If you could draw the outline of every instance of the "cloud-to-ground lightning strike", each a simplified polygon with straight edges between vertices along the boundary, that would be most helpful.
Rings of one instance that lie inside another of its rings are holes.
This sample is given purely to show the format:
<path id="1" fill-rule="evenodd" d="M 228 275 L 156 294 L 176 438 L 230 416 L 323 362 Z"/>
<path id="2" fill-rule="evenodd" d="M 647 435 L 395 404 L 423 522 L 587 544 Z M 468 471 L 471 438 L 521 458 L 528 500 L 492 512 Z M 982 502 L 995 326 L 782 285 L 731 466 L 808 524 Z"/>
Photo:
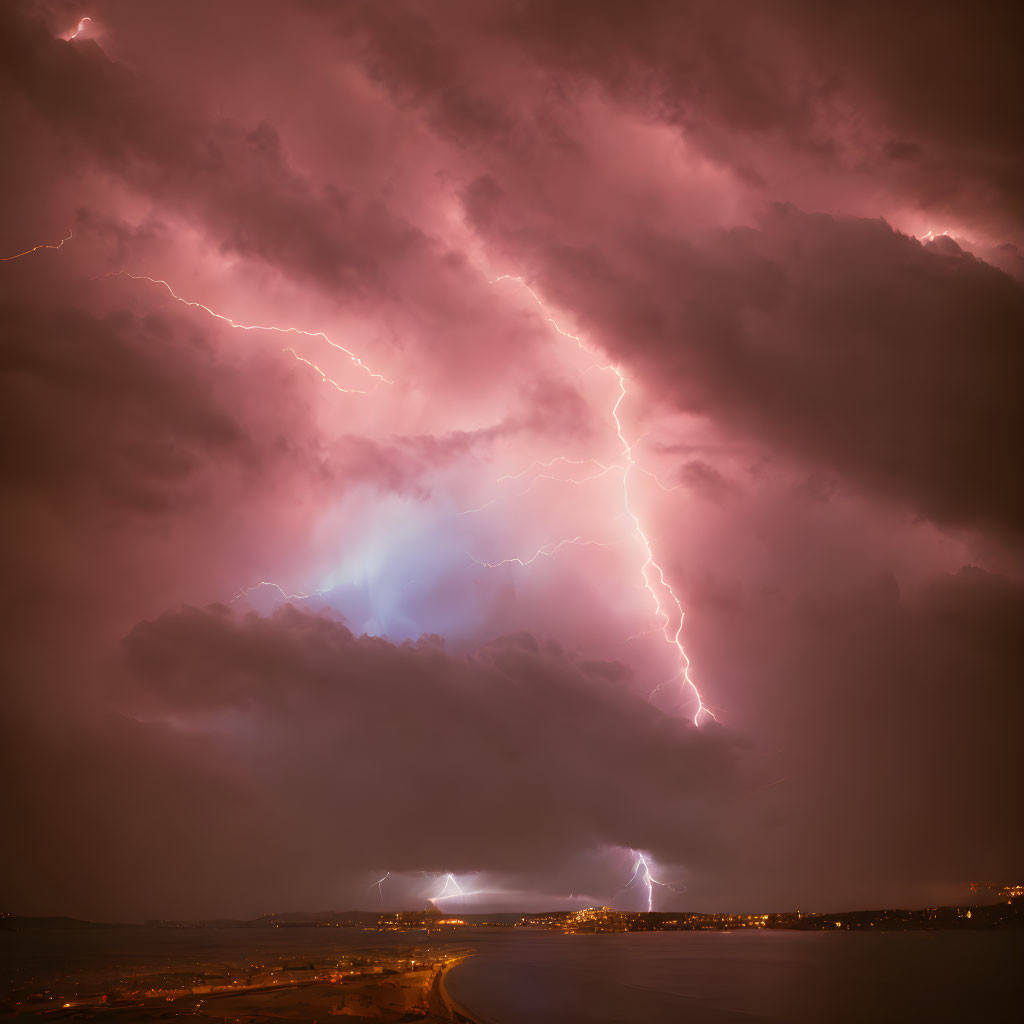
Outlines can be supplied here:
<path id="1" fill-rule="evenodd" d="M 23 252 L 5 257 L 0 257 L 0 262 L 5 262 L 19 259 L 41 250 L 46 249 L 58 250 L 62 248 L 65 243 L 73 238 L 73 232 L 70 228 L 67 236 L 54 243 L 45 243 L 37 245 Z"/>
<path id="2" fill-rule="evenodd" d="M 620 892 L 624 891 L 632 887 L 638 881 L 645 887 L 647 895 L 647 912 L 653 911 L 653 899 L 654 885 L 666 888 L 673 892 L 679 892 L 679 890 L 668 883 L 655 879 L 651 873 L 648 855 L 640 851 L 632 851 L 636 857 L 632 875 L 629 880 Z"/>
<path id="3" fill-rule="evenodd" d="M 390 871 L 387 871 L 385 875 L 372 884 L 370 888 L 374 887 L 378 888 L 379 902 L 382 902 L 383 897 L 382 890 L 383 883 L 390 877 Z"/>
<path id="4" fill-rule="evenodd" d="M 481 889 L 477 890 L 464 890 L 459 884 L 451 872 L 445 874 L 443 886 L 441 892 L 431 897 L 427 897 L 428 901 L 433 905 L 445 900 L 484 895 L 493 895 L 498 894 L 498 890 Z"/>
<path id="5" fill-rule="evenodd" d="M 440 893 L 432 897 L 428 897 L 429 902 L 434 903 L 438 901 L 454 897 L 466 895 L 452 873 L 448 872 L 445 876 L 444 884 Z M 450 886 L 452 891 L 448 890 Z"/>
<path id="6" fill-rule="evenodd" d="M 645 588 L 651 596 L 657 617 L 662 623 L 661 632 L 666 642 L 675 648 L 680 666 L 678 674 L 673 678 L 681 681 L 681 688 L 688 688 L 698 703 L 692 721 L 699 727 L 703 715 L 714 719 L 691 675 L 691 662 L 682 642 L 682 633 L 685 616 L 681 601 L 667 579 L 663 568 L 656 559 L 650 539 L 631 503 L 630 476 L 635 471 L 648 473 L 665 489 L 655 477 L 638 464 L 633 452 L 639 440 L 630 443 L 626 438 L 620 415 L 620 408 L 627 394 L 626 378 L 619 365 L 605 364 L 599 368 L 615 376 L 620 391 L 610 412 L 621 447 L 621 465 L 607 467 L 621 469 L 623 508 L 632 526 L 633 535 L 639 539 L 644 556 L 640 570 Z M 547 312 L 547 308 L 536 292 L 519 277 L 503 274 L 491 283 L 512 280 L 525 289 L 544 312 L 546 321 L 562 336 L 576 341 L 581 349 L 591 351 L 581 337 L 563 329 Z M 490 568 L 508 564 L 528 565 L 542 555 L 550 556 L 566 545 L 592 543 L 577 537 L 544 545 L 529 559 L 510 558 L 494 563 L 477 563 Z M 573 460 L 559 455 L 548 463 L 534 463 L 519 474 L 508 475 L 513 478 L 523 475 L 535 466 L 545 468 L 559 461 L 575 464 L 591 461 L 603 467 L 597 460 Z M 652 698 L 664 684 L 660 684 L 651 693 Z"/>
<path id="7" fill-rule="evenodd" d="M 331 347 L 345 354 L 353 365 L 374 380 L 374 386 L 368 389 L 359 389 L 346 387 L 333 380 L 319 366 L 299 355 L 291 347 L 283 350 L 293 355 L 295 359 L 309 366 L 319 374 L 322 380 L 343 393 L 367 394 L 380 383 L 393 384 L 391 380 L 371 370 L 354 352 L 329 338 L 324 332 L 307 330 L 292 326 L 282 327 L 276 326 L 243 324 L 228 316 L 216 312 L 204 304 L 187 299 L 175 293 L 167 281 L 143 275 L 137 275 L 124 271 L 103 276 L 125 277 L 138 281 L 146 281 L 164 288 L 174 301 L 202 311 L 234 328 L 246 331 L 262 331 L 298 335 L 321 340 Z"/>

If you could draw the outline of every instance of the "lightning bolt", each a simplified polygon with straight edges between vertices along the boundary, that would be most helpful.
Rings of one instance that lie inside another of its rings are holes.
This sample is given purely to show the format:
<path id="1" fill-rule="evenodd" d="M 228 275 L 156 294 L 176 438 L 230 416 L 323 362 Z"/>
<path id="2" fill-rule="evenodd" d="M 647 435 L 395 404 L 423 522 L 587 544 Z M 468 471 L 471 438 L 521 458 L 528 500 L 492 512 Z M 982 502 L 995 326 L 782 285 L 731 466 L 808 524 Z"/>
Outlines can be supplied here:
<path id="1" fill-rule="evenodd" d="M 653 908 L 653 900 L 654 886 L 664 887 L 675 893 L 681 891 L 668 883 L 660 881 L 653 877 L 648 857 L 645 853 L 635 850 L 630 852 L 636 856 L 632 876 L 620 892 L 627 890 L 639 881 L 646 890 L 647 898 L 647 911 L 651 912 Z"/>
<path id="2" fill-rule="evenodd" d="M 657 616 L 663 621 L 662 632 L 665 640 L 675 648 L 679 657 L 680 671 L 675 678 L 681 680 L 684 687 L 689 687 L 698 703 L 692 721 L 699 726 L 702 714 L 716 718 L 704 703 L 700 692 L 690 675 L 691 663 L 682 641 L 682 636 L 685 614 L 682 604 L 666 577 L 663 568 L 656 560 L 650 540 L 631 504 L 629 485 L 629 475 L 636 465 L 632 445 L 626 440 L 619 414 L 620 407 L 627 394 L 625 377 L 617 366 L 613 371 L 619 383 L 620 393 L 612 409 L 612 415 L 627 465 L 622 478 L 624 508 L 634 527 L 634 533 L 640 540 L 645 557 L 641 570 L 645 586 L 651 596 Z M 670 601 L 678 620 L 678 626 L 672 631 L 673 616 L 665 606 Z M 652 698 L 660 686 L 650 693 Z M 660 594 L 667 595 L 664 603 Z"/>
<path id="3" fill-rule="evenodd" d="M 347 356 L 351 364 L 370 377 L 374 382 L 373 386 L 367 389 L 348 388 L 331 379 L 324 370 L 311 361 L 299 355 L 291 348 L 282 349 L 299 361 L 309 366 L 318 373 L 323 381 L 343 393 L 367 394 L 381 383 L 390 384 L 394 382 L 370 369 L 354 352 L 329 338 L 324 332 L 307 330 L 292 326 L 275 326 L 243 324 L 226 315 L 216 312 L 206 305 L 183 297 L 175 293 L 167 281 L 143 275 L 135 275 L 123 270 L 103 276 L 124 277 L 137 281 L 146 281 L 163 288 L 173 300 L 183 305 L 200 310 L 236 329 L 297 335 L 320 340 Z"/>
<path id="4" fill-rule="evenodd" d="M 374 887 L 378 888 L 379 901 L 382 902 L 382 885 L 390 876 L 390 871 L 387 871 L 385 875 L 372 884 L 370 888 Z"/>
<path id="5" fill-rule="evenodd" d="M 86 23 L 94 20 L 90 17 L 83 17 L 78 23 L 76 27 L 69 35 L 64 38 L 68 41 L 75 39 L 83 30 Z"/>
<path id="6" fill-rule="evenodd" d="M 620 392 L 610 412 L 621 447 L 621 463 L 607 465 L 595 459 L 573 459 L 560 455 L 546 462 L 535 462 L 518 473 L 499 478 L 499 482 L 521 478 L 534 469 L 538 470 L 527 490 L 542 476 L 566 483 L 581 484 L 617 469 L 622 473 L 623 508 L 641 545 L 643 556 L 640 573 L 662 626 L 661 631 L 665 639 L 677 652 L 681 669 L 674 678 L 691 691 L 698 704 L 692 720 L 699 726 L 703 716 L 715 717 L 706 705 L 691 675 L 691 662 L 681 640 L 685 614 L 682 604 L 666 577 L 663 567 L 656 560 L 650 539 L 631 503 L 630 474 L 641 472 L 651 476 L 663 489 L 668 490 L 657 478 L 637 462 L 633 452 L 640 439 L 630 443 L 626 438 L 619 410 L 627 394 L 626 378 L 618 365 L 598 364 L 601 370 L 615 375 Z M 164 289 L 173 301 L 201 311 L 235 329 L 293 334 L 321 340 L 347 356 L 351 364 L 373 379 L 375 385 L 394 382 L 372 370 L 351 350 L 335 342 L 323 332 L 306 330 L 297 327 L 244 324 L 203 304 L 177 294 L 166 280 L 121 271 L 107 276 L 122 276 L 137 281 L 146 281 Z M 528 557 L 513 557 L 494 562 L 473 561 L 482 567 L 493 568 L 511 564 L 526 567 L 541 557 L 551 557 L 566 546 L 608 546 L 610 542 L 600 542 L 578 536 L 544 544 Z M 491 283 L 510 280 L 523 287 L 545 313 L 545 320 L 562 336 L 575 341 L 581 349 L 592 351 L 580 336 L 565 330 L 549 315 L 540 296 L 519 277 L 504 274 Z M 599 472 L 567 480 L 538 472 L 557 463 L 572 465 L 594 464 Z M 339 384 L 318 365 L 289 347 L 283 350 L 315 371 L 323 381 L 343 393 L 367 394 L 371 389 L 353 389 Z M 278 585 L 267 581 L 261 581 L 243 594 L 262 586 L 274 587 L 287 599 L 306 599 L 308 594 L 290 594 Z M 494 502 L 467 511 L 480 511 Z M 46 248 L 59 248 L 66 240 Z M 651 694 L 657 693 L 663 684 L 659 684 Z"/>
<path id="7" fill-rule="evenodd" d="M 444 875 L 444 883 L 440 892 L 434 896 L 426 898 L 433 905 L 448 899 L 461 898 L 483 895 L 500 895 L 502 890 L 488 890 L 484 889 L 466 890 L 461 887 L 453 874 L 449 872 Z"/>
<path id="8" fill-rule="evenodd" d="M 509 558 L 494 563 L 482 562 L 472 559 L 475 565 L 487 568 L 497 568 L 504 565 L 515 564 L 526 567 L 541 557 L 551 557 L 562 548 L 570 545 L 603 547 L 618 545 L 621 541 L 600 542 L 577 536 L 546 544 L 539 548 L 535 553 L 524 560 L 517 557 Z"/>
<path id="9" fill-rule="evenodd" d="M 507 473 L 503 476 L 498 477 L 497 483 L 501 483 L 507 480 L 518 480 L 525 476 L 531 469 L 550 469 L 557 461 L 569 466 L 585 466 L 591 463 L 600 467 L 602 473 L 606 473 L 615 466 L 606 466 L 595 459 L 569 459 L 562 455 L 558 455 L 546 462 L 532 462 L 524 469 L 520 469 L 518 473 Z M 548 479 L 561 480 L 561 476 L 552 476 Z M 583 482 L 578 480 L 572 480 L 573 483 Z M 585 477 L 586 480 L 592 477 Z"/>
<path id="10" fill-rule="evenodd" d="M 706 717 L 715 718 L 691 676 L 691 662 L 681 639 L 686 612 L 655 554 L 651 538 L 633 504 L 631 481 L 638 472 L 649 476 L 665 490 L 671 490 L 637 461 L 634 451 L 644 436 L 629 441 L 620 414 L 628 393 L 628 381 L 619 364 L 595 364 L 598 369 L 614 376 L 619 391 L 609 412 L 620 448 L 619 460 L 606 464 L 595 458 L 576 459 L 561 455 L 533 463 L 518 472 L 499 477 L 496 484 L 519 480 L 533 473 L 526 491 L 542 477 L 577 486 L 617 470 L 621 474 L 623 511 L 631 526 L 630 535 L 637 540 L 642 557 L 638 571 L 660 624 L 658 630 L 676 654 L 680 668 L 672 680 L 680 680 L 680 690 L 688 688 L 697 704 L 692 720 L 698 728 Z M 283 349 L 318 373 L 322 380 L 344 393 L 367 394 L 381 383 L 394 383 L 368 367 L 353 351 L 333 341 L 324 332 L 310 331 L 292 326 L 273 326 L 242 323 L 199 302 L 178 295 L 166 280 L 123 272 L 104 276 L 122 276 L 134 281 L 145 281 L 164 289 L 173 301 L 201 311 L 235 329 L 297 335 L 319 340 L 348 356 L 350 363 L 373 381 L 372 386 L 364 390 L 345 387 L 329 377 L 326 371 L 291 348 Z M 494 568 L 514 564 L 525 568 L 542 557 L 551 557 L 567 546 L 610 546 L 624 541 L 601 542 L 578 535 L 540 546 L 531 556 L 506 558 L 493 563 L 472 560 L 481 567 Z M 636 859 L 626 890 L 640 883 L 646 892 L 648 911 L 652 910 L 655 886 L 677 891 L 673 886 L 654 877 L 647 853 L 632 851 Z M 495 890 L 463 889 L 452 872 L 447 872 L 439 892 L 426 898 L 434 906 L 452 899 L 494 894 Z M 575 341 L 583 351 L 593 352 L 580 336 L 564 330 L 548 312 L 540 296 L 520 278 L 505 274 L 494 282 L 510 280 L 524 288 L 545 314 L 545 319 L 560 336 Z M 290 593 L 276 583 L 262 580 L 234 596 L 233 601 L 261 587 L 271 587 L 289 600 L 304 600 L 313 595 L 305 593 Z M 566 479 L 542 472 L 558 465 L 595 467 L 596 472 Z M 60 248 L 70 236 L 53 245 L 38 246 L 9 259 L 18 258 L 42 248 Z M 382 885 L 391 876 L 389 871 L 370 886 L 378 888 L 378 898 L 382 901 Z M 485 508 L 498 499 L 493 499 L 475 511 Z M 664 683 L 651 692 L 653 698 Z"/>
<path id="11" fill-rule="evenodd" d="M 264 581 L 262 580 L 249 587 L 242 589 L 233 597 L 229 603 L 233 603 L 243 598 L 254 591 L 264 587 L 271 588 L 277 591 L 285 600 L 306 600 L 316 596 L 322 596 L 327 591 L 314 591 L 310 593 L 290 593 L 286 591 L 278 584 L 271 581 Z"/>
<path id="12" fill-rule="evenodd" d="M 322 368 L 310 360 L 300 355 L 292 347 L 287 347 L 281 351 L 292 355 L 294 359 L 308 366 L 320 376 L 322 382 L 331 386 L 341 393 L 351 393 L 364 394 L 369 393 L 366 391 L 347 388 L 341 385 L 327 374 Z"/>
<path id="13" fill-rule="evenodd" d="M 507 479 L 519 478 L 534 468 L 549 468 L 560 461 L 570 464 L 584 464 L 588 461 L 608 469 L 619 468 L 622 474 L 622 499 L 624 512 L 632 527 L 632 535 L 638 540 L 643 557 L 639 572 L 651 599 L 664 641 L 675 649 L 679 669 L 669 682 L 679 681 L 681 691 L 688 689 L 696 701 L 693 723 L 698 727 L 705 717 L 714 719 L 691 675 L 691 661 L 682 642 L 682 636 L 685 614 L 682 603 L 666 576 L 664 569 L 657 559 L 649 536 L 632 504 L 630 485 L 631 476 L 638 471 L 649 475 L 665 489 L 656 476 L 639 465 L 634 455 L 634 449 L 644 435 L 631 443 L 626 437 L 620 414 L 621 406 L 627 395 L 627 379 L 618 364 L 598 364 L 601 370 L 615 376 L 619 393 L 610 411 L 621 448 L 619 465 L 606 467 L 596 460 L 574 460 L 560 455 L 546 463 L 536 462 Z M 490 282 L 512 281 L 523 287 L 545 314 L 545 320 L 562 336 L 575 341 L 582 350 L 592 351 L 582 337 L 562 328 L 548 312 L 543 300 L 522 278 L 512 275 L 503 275 Z M 541 556 L 551 556 L 567 545 L 596 543 L 577 536 L 544 545 L 527 559 L 510 558 L 494 563 L 476 563 L 491 568 L 512 564 L 527 566 Z M 652 699 L 664 684 L 660 684 L 649 694 Z"/>
<path id="14" fill-rule="evenodd" d="M 519 498 L 530 492 L 539 480 L 549 480 L 559 483 L 582 484 L 597 479 L 622 468 L 616 465 L 605 465 L 594 459 L 571 459 L 562 455 L 545 463 L 535 462 L 517 473 L 503 475 L 494 482 L 499 485 L 506 481 L 520 479 L 533 469 L 538 470 L 525 488 L 516 492 L 512 497 Z M 582 477 L 562 477 L 538 471 L 543 468 L 549 468 L 559 462 L 571 465 L 584 465 L 591 463 L 599 467 L 598 471 Z M 480 506 L 464 509 L 456 514 L 461 516 L 480 512 L 497 502 L 499 498 L 492 498 Z"/>
<path id="15" fill-rule="evenodd" d="M 545 480 L 576 485 L 583 484 L 602 477 L 612 472 L 625 472 L 628 467 L 617 463 L 605 464 L 594 458 L 574 459 L 563 456 L 558 456 L 546 462 L 536 461 L 514 474 L 505 474 L 496 480 L 497 485 L 507 481 L 520 479 L 533 470 L 537 470 L 528 485 L 522 490 L 515 493 L 514 497 L 521 497 L 530 492 L 537 481 Z M 569 465 L 583 465 L 592 464 L 598 467 L 597 471 L 580 477 L 565 477 L 539 471 L 553 466 L 558 463 Z M 679 489 L 679 485 L 670 486 L 663 483 L 658 476 L 634 461 L 632 468 L 651 478 L 658 487 L 667 493 Z M 483 510 L 498 499 L 493 499 L 478 508 L 467 509 L 458 514 L 466 514 Z M 642 435 L 633 444 L 634 448 L 646 435 Z"/>
<path id="16" fill-rule="evenodd" d="M 444 884 L 440 893 L 433 897 L 428 898 L 431 903 L 441 900 L 457 896 L 462 896 L 466 894 L 457 881 L 452 873 L 447 873 L 444 877 Z M 452 891 L 448 892 L 450 886 Z"/>
<path id="17" fill-rule="evenodd" d="M 37 245 L 23 252 L 5 257 L 0 257 L 0 262 L 12 261 L 23 257 L 44 249 L 50 249 L 57 250 L 63 247 L 63 245 L 73 237 L 73 232 L 71 228 L 66 236 L 56 243 L 48 244 L 46 243 Z"/>

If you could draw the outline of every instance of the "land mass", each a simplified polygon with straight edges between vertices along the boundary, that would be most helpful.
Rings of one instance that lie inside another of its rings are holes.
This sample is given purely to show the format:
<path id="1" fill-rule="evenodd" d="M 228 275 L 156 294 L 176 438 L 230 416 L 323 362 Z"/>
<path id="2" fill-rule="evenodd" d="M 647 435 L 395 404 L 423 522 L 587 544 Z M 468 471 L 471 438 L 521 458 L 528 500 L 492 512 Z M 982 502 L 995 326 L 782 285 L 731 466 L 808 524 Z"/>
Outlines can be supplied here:
<path id="1" fill-rule="evenodd" d="M 567 932 L 597 931 L 729 930 L 739 928 L 760 928 L 806 930 L 858 929 L 895 930 L 926 929 L 985 929 L 1024 926 L 1024 896 L 1016 895 L 992 904 L 809 913 L 794 911 L 752 914 L 620 911 L 605 907 L 568 911 L 446 915 L 435 909 L 381 913 L 359 910 L 343 911 L 270 913 L 253 919 L 148 920 L 144 927 L 173 929 L 352 928 L 368 931 L 411 931 L 444 932 L 473 927 L 538 928 Z M 0 929 L 88 929 L 138 927 L 137 923 L 95 922 L 66 917 L 34 917 L 0 914 Z"/>

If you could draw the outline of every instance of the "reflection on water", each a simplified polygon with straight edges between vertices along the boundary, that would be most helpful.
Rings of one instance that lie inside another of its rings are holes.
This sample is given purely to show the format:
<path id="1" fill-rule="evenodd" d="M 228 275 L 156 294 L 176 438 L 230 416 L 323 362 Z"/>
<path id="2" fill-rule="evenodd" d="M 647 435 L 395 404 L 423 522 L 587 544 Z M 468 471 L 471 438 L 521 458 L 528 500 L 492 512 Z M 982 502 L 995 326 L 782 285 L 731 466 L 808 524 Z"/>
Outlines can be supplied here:
<path id="1" fill-rule="evenodd" d="M 451 995 L 490 1024 L 650 1024 L 679 1021 L 691 1024 L 718 1024 L 759 1021 L 815 1022 L 994 1022 L 1022 1020 L 1019 982 L 1024 936 L 1021 932 L 963 933 L 802 933 L 668 932 L 606 935 L 516 935 L 494 943 L 492 948 L 453 970 L 449 980 Z"/>

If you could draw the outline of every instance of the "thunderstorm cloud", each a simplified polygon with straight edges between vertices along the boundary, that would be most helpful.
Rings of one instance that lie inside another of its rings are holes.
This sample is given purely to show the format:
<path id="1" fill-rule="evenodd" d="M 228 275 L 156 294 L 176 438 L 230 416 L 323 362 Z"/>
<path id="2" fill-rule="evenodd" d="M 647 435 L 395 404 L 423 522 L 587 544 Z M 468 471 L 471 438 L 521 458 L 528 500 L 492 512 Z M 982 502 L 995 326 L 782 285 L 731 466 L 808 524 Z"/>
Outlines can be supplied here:
<path id="1" fill-rule="evenodd" d="M 2 816 L 10 831 L 0 855 L 6 910 L 124 920 L 426 904 L 448 871 L 480 894 L 463 909 L 643 902 L 627 889 L 633 851 L 645 851 L 680 892 L 658 891 L 660 905 L 699 910 L 821 909 L 964 899 L 968 880 L 1005 878 L 1019 868 L 1024 582 L 1024 491 L 1019 465 L 1024 367 L 1024 76 L 1017 5 L 789 2 L 736 8 L 711 2 L 420 2 L 21 0 L 0 6 L 0 122 L 8 147 L 0 172 L 0 414 L 4 478 Z"/>

